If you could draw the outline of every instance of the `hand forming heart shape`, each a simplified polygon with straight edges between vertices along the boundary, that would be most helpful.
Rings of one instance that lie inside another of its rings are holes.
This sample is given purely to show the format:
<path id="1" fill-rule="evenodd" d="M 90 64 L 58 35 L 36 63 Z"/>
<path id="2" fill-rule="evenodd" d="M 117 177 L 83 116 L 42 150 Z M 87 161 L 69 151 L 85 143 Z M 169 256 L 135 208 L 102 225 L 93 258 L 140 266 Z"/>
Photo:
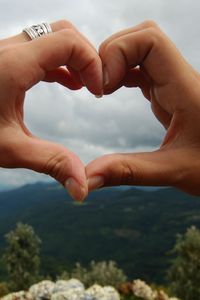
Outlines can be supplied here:
<path id="1" fill-rule="evenodd" d="M 67 21 L 52 23 L 53 33 L 30 42 L 25 33 L 0 41 L 0 167 L 15 168 L 20 167 L 27 168 L 50 175 L 63 184 L 69 191 L 73 198 L 81 201 L 85 198 L 89 190 L 105 186 L 118 185 L 171 185 L 193 194 L 200 194 L 199 176 L 200 172 L 200 127 L 199 123 L 200 109 L 200 76 L 183 58 L 175 46 L 153 21 L 147 21 L 137 26 L 120 32 L 107 39 L 101 46 L 98 54 L 91 44 Z M 86 168 L 77 156 L 62 146 L 38 138 L 32 135 L 23 122 L 23 106 L 26 91 L 42 80 L 49 82 L 57 82 L 71 89 L 78 89 L 85 85 L 94 95 L 110 94 L 122 86 L 131 87 L 139 87 L 146 98 L 150 101 L 154 114 L 167 130 L 163 143 L 158 150 L 150 153 L 120 154 L 107 155 L 99 158 L 89 164 Z"/>

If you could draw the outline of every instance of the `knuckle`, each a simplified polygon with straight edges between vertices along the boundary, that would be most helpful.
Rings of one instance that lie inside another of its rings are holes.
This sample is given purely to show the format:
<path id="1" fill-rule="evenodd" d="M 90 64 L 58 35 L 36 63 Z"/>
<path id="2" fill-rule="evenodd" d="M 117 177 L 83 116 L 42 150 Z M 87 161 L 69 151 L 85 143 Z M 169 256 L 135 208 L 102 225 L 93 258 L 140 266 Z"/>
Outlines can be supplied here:
<path id="1" fill-rule="evenodd" d="M 63 19 L 59 21 L 58 22 L 59 26 L 61 30 L 64 29 L 74 29 L 74 26 L 70 21 Z"/>
<path id="2" fill-rule="evenodd" d="M 116 42 L 117 44 L 118 39 L 109 38 L 107 39 L 100 45 L 99 49 L 99 53 L 100 57 L 102 57 L 106 54 L 107 54 L 108 51 L 112 51 L 113 50 L 117 47 Z"/>
<path id="3" fill-rule="evenodd" d="M 122 185 L 129 185 L 136 184 L 136 185 L 140 183 L 141 181 L 141 173 L 139 169 L 136 165 L 130 164 L 130 163 L 123 160 L 122 160 L 121 164 L 122 168 L 121 174 L 121 178 L 120 180 Z"/>
<path id="4" fill-rule="evenodd" d="M 63 185 L 67 175 L 66 173 L 66 169 L 68 174 L 72 168 L 72 163 L 68 158 L 67 160 L 67 155 L 65 150 L 61 148 L 58 152 L 51 157 L 46 164 L 45 164 L 43 173 L 48 174 L 54 178 L 58 181 L 63 183 Z"/>
<path id="5" fill-rule="evenodd" d="M 74 42 L 75 38 L 75 34 L 76 34 L 72 28 L 65 28 L 58 32 L 58 34 L 59 34 L 65 38 L 66 38 L 72 43 Z"/>
<path id="6" fill-rule="evenodd" d="M 102 50 L 102 53 L 106 54 L 110 53 L 113 54 L 115 52 L 119 45 L 118 46 L 119 42 L 118 39 L 113 41 L 112 41 L 106 44 Z"/>
<path id="7" fill-rule="evenodd" d="M 116 46 L 117 40 L 115 39 L 114 41 L 110 41 L 109 37 L 107 40 L 106 40 L 100 45 L 99 50 L 100 56 L 104 55 L 105 51 L 107 52 L 107 50 L 111 51 L 116 48 L 117 44 Z M 157 34 L 160 32 L 160 29 L 157 23 L 153 20 L 146 20 L 140 24 L 140 28 L 143 29 L 148 29 L 152 30 L 152 33 Z"/>
<path id="8" fill-rule="evenodd" d="M 139 166 L 138 164 L 135 164 L 131 161 L 126 159 L 124 155 L 122 154 L 117 154 L 114 156 L 106 155 L 103 159 L 108 161 L 110 165 L 108 169 L 106 181 L 108 186 L 111 185 L 138 185 L 142 184 L 143 178 L 142 174 L 143 174 L 142 170 Z"/>
<path id="9" fill-rule="evenodd" d="M 142 24 L 144 27 L 149 28 L 153 27 L 154 28 L 159 28 L 157 24 L 154 20 L 145 20 Z"/>
<path id="10" fill-rule="evenodd" d="M 100 57 L 102 54 L 103 56 L 104 50 L 105 52 L 106 46 L 109 44 L 107 43 L 109 42 L 105 41 L 100 45 L 99 50 Z"/>
<path id="11" fill-rule="evenodd" d="M 159 29 L 155 27 L 150 27 L 152 28 L 148 28 L 147 31 L 148 35 L 151 40 L 153 45 L 156 46 L 160 47 L 161 42 L 164 42 L 164 37 L 160 30 Z"/>
<path id="12" fill-rule="evenodd" d="M 142 26 L 146 31 L 146 33 L 148 36 L 152 41 L 154 45 L 160 43 L 164 36 L 163 32 L 161 30 L 155 21 L 151 20 L 148 20 L 144 22 L 143 21 Z"/>
<path id="13" fill-rule="evenodd" d="M 147 29 L 151 34 L 151 35 L 158 38 L 159 36 L 160 38 L 160 30 L 159 32 L 158 28 L 154 27 L 150 27 Z"/>
<path id="14" fill-rule="evenodd" d="M 84 63 L 80 68 L 80 73 L 86 72 L 86 71 L 90 69 L 91 70 L 92 70 L 94 66 L 95 69 L 99 61 L 100 64 L 99 58 L 95 55 L 93 54 L 92 53 L 88 59 L 86 64 Z"/>

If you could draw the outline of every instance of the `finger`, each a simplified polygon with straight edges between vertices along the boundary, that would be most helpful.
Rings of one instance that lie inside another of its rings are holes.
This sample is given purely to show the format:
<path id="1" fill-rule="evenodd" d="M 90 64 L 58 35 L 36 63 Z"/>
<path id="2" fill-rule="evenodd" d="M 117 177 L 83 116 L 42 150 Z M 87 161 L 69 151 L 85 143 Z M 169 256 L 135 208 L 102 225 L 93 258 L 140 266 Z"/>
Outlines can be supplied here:
<path id="1" fill-rule="evenodd" d="M 65 29 L 70 29 L 74 31 L 79 37 L 79 38 L 96 52 L 95 48 L 93 46 L 87 38 L 78 31 L 74 25 L 70 22 L 65 20 L 61 20 L 50 24 L 51 27 L 53 32 L 57 32 L 62 30 Z M 58 83 L 62 84 L 71 89 L 77 89 L 84 85 L 85 85 L 81 80 L 79 72 L 78 72 L 72 68 L 68 67 L 69 70 L 70 68 L 70 74 L 71 74 L 70 78 L 67 77 L 66 81 L 62 75 L 64 75 L 64 73 L 59 71 L 54 74 L 60 74 L 59 78 L 62 81 Z M 24 32 L 21 32 L 23 33 L 17 35 L 0 41 L 0 47 L 6 46 L 18 43 L 22 43 L 25 42 L 30 41 L 30 37 Z M 57 80 L 57 75 L 55 79 L 53 79 L 53 73 L 50 74 L 47 74 L 47 81 L 52 82 L 58 82 Z M 69 83 L 67 84 L 67 79 L 69 79 Z"/>
<path id="2" fill-rule="evenodd" d="M 186 64 L 188 66 L 172 42 L 156 27 L 148 27 L 148 28 L 141 30 L 126 33 L 114 39 L 113 39 L 104 46 L 100 48 L 100 54 L 105 72 L 104 76 L 106 85 L 106 90 L 113 89 L 124 77 L 128 69 L 131 69 L 139 65 L 143 67 L 147 74 L 156 84 L 161 85 L 168 84 L 183 75 L 187 69 L 185 68 Z"/>
<path id="3" fill-rule="evenodd" d="M 66 20 L 59 20 L 61 21 L 54 22 L 50 24 L 53 33 L 64 29 L 71 29 L 73 30 L 86 42 L 95 50 L 95 49 L 88 39 L 85 38 L 84 35 L 81 34 L 72 23 Z M 0 41 L 0 47 L 19 43 L 28 42 L 30 41 L 30 37 L 24 32 L 21 32 L 21 33 L 11 37 L 1 40 Z"/>
<path id="4" fill-rule="evenodd" d="M 166 130 L 169 126 L 171 121 L 172 115 L 171 115 L 164 110 L 156 100 L 156 97 L 154 96 L 151 88 L 152 84 L 149 78 L 144 71 L 140 68 L 135 68 L 129 71 L 128 71 L 124 79 L 123 80 L 123 85 L 127 87 L 139 87 L 141 90 L 146 99 L 148 99 L 151 103 L 151 108 L 154 114 L 158 120 L 162 123 Z"/>
<path id="5" fill-rule="evenodd" d="M 55 179 L 63 185 L 74 199 L 81 201 L 87 196 L 88 191 L 86 179 L 85 168 L 83 164 L 77 156 L 64 147 L 50 142 L 41 140 L 37 138 L 30 136 L 23 135 L 20 133 L 16 133 L 15 136 L 10 143 L 6 143 L 5 147 L 1 147 L 1 154 L 4 152 L 7 155 L 1 155 L 0 161 L 2 167 L 11 168 L 24 168 L 31 169 L 35 171 L 49 175 Z"/>
<path id="6" fill-rule="evenodd" d="M 75 71 L 74 69 L 69 66 L 68 65 L 68 69 L 71 75 L 71 77 L 72 75 L 75 81 L 76 79 L 76 82 L 83 86 L 84 86 L 84 83 L 83 83 L 79 72 Z"/>
<path id="7" fill-rule="evenodd" d="M 151 84 L 150 80 L 141 69 L 142 68 L 135 68 L 133 69 L 128 71 L 125 76 L 123 80 L 123 85 L 126 87 L 139 87 L 142 91 L 145 97 L 149 100 L 151 100 L 150 90 L 151 86 Z"/>
<path id="8" fill-rule="evenodd" d="M 62 67 L 55 70 L 51 71 L 48 72 L 44 79 L 44 81 L 49 82 L 56 82 L 72 90 L 77 90 L 81 88 L 83 86 L 79 79 L 73 74 L 66 69 Z"/>
<path id="9" fill-rule="evenodd" d="M 151 108 L 153 112 L 156 117 L 164 127 L 167 130 L 169 127 L 171 123 L 172 119 L 172 115 L 166 112 L 159 104 L 156 100 L 152 100 L 151 103 Z"/>
<path id="10" fill-rule="evenodd" d="M 55 32 L 66 29 L 71 29 L 75 31 L 83 41 L 87 43 L 91 48 L 93 48 L 94 51 L 96 51 L 96 50 L 92 43 L 77 29 L 70 21 L 65 20 L 61 20 L 56 22 L 55 22 L 51 24 L 52 31 Z"/>
<path id="11" fill-rule="evenodd" d="M 114 41 L 119 38 L 127 34 L 135 32 L 152 27 L 158 27 L 157 24 L 153 21 L 149 20 L 147 21 L 146 21 L 133 27 L 123 30 L 120 31 L 112 35 L 103 42 L 100 47 L 100 52 L 102 53 L 111 42 Z"/>
<path id="12" fill-rule="evenodd" d="M 150 186 L 174 186 L 180 177 L 181 172 L 180 171 L 174 162 L 177 162 L 176 151 L 159 150 L 151 153 L 123 154 L 119 154 L 107 155 L 99 158 L 90 163 L 86 168 L 86 174 L 88 179 L 88 183 L 89 191 L 102 187 L 109 186 L 129 185 Z"/>
<path id="13" fill-rule="evenodd" d="M 92 48 L 77 35 L 70 29 L 66 29 L 61 31 L 44 36 L 19 46 L 19 56 L 24 55 L 31 60 L 32 65 L 28 68 L 32 70 L 31 74 L 33 77 L 32 85 L 44 79 L 47 73 L 56 69 L 61 66 L 69 66 L 78 72 L 79 72 L 82 80 L 89 91 L 96 95 L 101 95 L 103 87 L 102 68 L 101 61 L 96 51 Z M 24 49 L 25 53 L 21 53 Z M 30 82 L 28 87 L 30 89 Z M 16 58 L 17 53 L 15 53 Z"/>
<path id="14" fill-rule="evenodd" d="M 150 90 L 151 86 L 151 82 L 150 81 L 141 69 L 142 68 L 133 68 L 135 69 L 131 69 L 126 72 L 125 76 L 119 84 L 119 85 L 114 88 L 115 89 L 109 90 L 108 89 L 103 93 L 106 94 L 110 94 L 112 93 L 123 86 L 128 87 L 139 87 L 141 90 L 146 99 L 151 100 Z"/>

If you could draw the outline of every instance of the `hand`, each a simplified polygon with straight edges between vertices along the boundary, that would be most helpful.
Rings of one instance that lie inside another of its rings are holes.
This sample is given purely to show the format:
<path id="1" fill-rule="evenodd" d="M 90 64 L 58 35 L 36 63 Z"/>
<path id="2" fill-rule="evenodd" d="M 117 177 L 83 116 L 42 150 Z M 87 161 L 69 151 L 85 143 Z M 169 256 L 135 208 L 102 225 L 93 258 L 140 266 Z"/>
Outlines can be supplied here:
<path id="1" fill-rule="evenodd" d="M 173 186 L 195 195 L 200 195 L 200 76 L 183 58 L 175 46 L 154 22 L 148 21 L 133 28 L 125 30 L 114 35 L 107 39 L 100 47 L 100 55 L 104 68 L 105 90 L 105 94 L 111 93 L 122 86 L 131 87 L 139 87 L 142 91 L 144 95 L 151 103 L 151 107 L 154 114 L 166 129 L 166 134 L 159 149 L 152 152 L 129 154 L 120 154 L 106 155 L 95 160 L 87 166 L 86 171 L 90 190 L 104 186 L 123 185 L 168 186 Z"/>
<path id="2" fill-rule="evenodd" d="M 96 95 L 102 94 L 102 65 L 98 54 L 87 40 L 67 21 L 61 21 L 52 24 L 53 33 L 31 41 L 25 33 L 16 36 L 5 40 L 0 41 L 0 167 L 13 168 L 26 168 L 47 174 L 53 177 L 65 186 L 74 198 L 81 200 L 87 195 L 88 190 L 84 165 L 76 155 L 64 147 L 35 137 L 26 127 L 23 121 L 23 106 L 26 91 L 42 80 L 50 82 L 57 82 L 71 89 L 78 89 L 85 85 L 89 91 Z"/>

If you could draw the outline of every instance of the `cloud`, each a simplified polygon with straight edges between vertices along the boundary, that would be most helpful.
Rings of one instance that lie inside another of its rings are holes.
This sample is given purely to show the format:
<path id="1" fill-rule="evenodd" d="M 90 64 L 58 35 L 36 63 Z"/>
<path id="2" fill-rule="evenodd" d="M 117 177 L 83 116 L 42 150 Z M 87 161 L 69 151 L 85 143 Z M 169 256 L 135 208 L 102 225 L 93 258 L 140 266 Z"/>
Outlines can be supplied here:
<path id="1" fill-rule="evenodd" d="M 139 90 L 135 89 L 122 89 L 114 94 L 105 97 L 101 100 L 97 100 L 85 89 L 73 92 L 54 84 L 41 83 L 27 93 L 25 105 L 25 121 L 33 133 L 43 138 L 51 140 L 64 145 L 77 153 L 85 163 L 96 157 L 105 153 L 118 152 L 145 151 L 157 148 L 160 144 L 164 135 L 164 131 L 162 127 L 152 114 L 148 101 L 144 99 Z M 200 58 L 199 54 L 200 42 L 200 29 L 199 20 L 200 2 L 196 0 L 191 0 L 188 5 L 188 0 L 147 0 L 143 1 L 137 0 L 101 0 L 72 0 L 42 0 L 29 1 L 21 0 L 17 6 L 15 0 L 1 0 L 0 9 L 0 34 L 1 38 L 20 32 L 25 26 L 42 21 L 53 21 L 61 19 L 67 19 L 74 23 L 78 29 L 86 35 L 97 48 L 106 37 L 117 31 L 137 24 L 147 19 L 154 19 L 168 35 L 172 38 L 186 58 L 196 69 L 200 69 Z M 48 179 L 47 177 L 36 174 L 30 171 L 20 170 L 0 170 L 0 185 L 8 183 L 14 186 L 29 182 Z"/>

